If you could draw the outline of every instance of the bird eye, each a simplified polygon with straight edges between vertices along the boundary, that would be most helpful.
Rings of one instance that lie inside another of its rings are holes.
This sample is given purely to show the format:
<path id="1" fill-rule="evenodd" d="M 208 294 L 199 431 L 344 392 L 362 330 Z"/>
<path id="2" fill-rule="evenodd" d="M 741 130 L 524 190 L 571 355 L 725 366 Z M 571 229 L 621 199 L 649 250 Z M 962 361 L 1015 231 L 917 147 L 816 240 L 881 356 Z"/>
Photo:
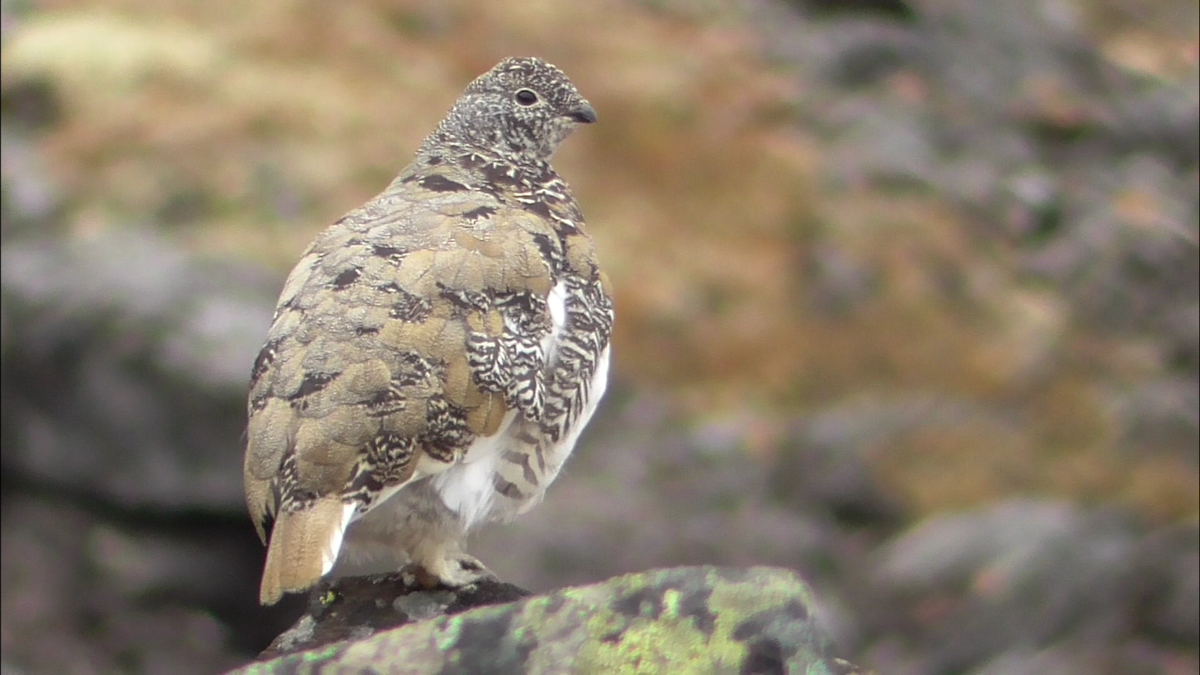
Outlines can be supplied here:
<path id="1" fill-rule="evenodd" d="M 538 102 L 538 96 L 534 91 L 527 89 L 521 89 L 515 93 L 515 99 L 521 106 L 531 106 Z"/>

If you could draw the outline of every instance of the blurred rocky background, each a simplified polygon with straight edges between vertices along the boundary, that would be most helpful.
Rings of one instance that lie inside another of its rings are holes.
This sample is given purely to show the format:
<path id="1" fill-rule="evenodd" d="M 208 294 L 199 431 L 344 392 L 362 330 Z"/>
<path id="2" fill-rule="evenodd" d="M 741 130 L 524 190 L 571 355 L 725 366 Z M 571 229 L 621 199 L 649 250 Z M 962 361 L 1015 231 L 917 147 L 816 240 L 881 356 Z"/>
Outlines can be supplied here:
<path id="1" fill-rule="evenodd" d="M 537 54 L 563 67 L 595 104 L 602 122 L 573 137 L 555 164 L 576 189 L 617 290 L 617 360 L 611 395 L 543 507 L 514 524 L 484 531 L 473 550 L 505 579 L 536 591 L 685 562 L 796 568 L 814 585 L 842 655 L 889 675 L 1196 674 L 1200 552 L 1198 466 L 1198 12 L 1196 0 L 819 0 L 550 2 L 222 0 L 2 0 L 2 343 L 2 566 L 0 593 L 3 674 L 210 673 L 247 661 L 301 611 L 296 601 L 268 611 L 255 605 L 261 551 L 240 496 L 240 442 L 247 377 L 285 273 L 322 226 L 382 189 L 470 79 L 507 54 Z"/>

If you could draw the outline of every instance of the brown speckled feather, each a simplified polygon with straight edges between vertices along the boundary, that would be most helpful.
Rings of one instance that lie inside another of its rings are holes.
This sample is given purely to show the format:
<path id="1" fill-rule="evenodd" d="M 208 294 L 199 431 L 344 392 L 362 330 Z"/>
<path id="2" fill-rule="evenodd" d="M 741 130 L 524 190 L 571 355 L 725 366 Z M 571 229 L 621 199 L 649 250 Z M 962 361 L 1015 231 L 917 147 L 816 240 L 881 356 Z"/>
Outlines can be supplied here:
<path id="1" fill-rule="evenodd" d="M 248 507 L 261 538 L 270 541 L 261 597 L 264 604 L 309 586 L 331 568 L 347 525 L 400 486 L 438 473 L 460 461 L 476 439 L 497 436 L 515 411 L 525 423 L 559 425 L 554 434 L 563 435 L 579 402 L 564 396 L 562 378 L 590 377 L 611 329 L 611 306 L 577 207 L 566 186 L 542 158 L 579 122 L 595 118 L 573 87 L 556 101 L 549 93 L 542 97 L 566 109 L 527 120 L 514 111 L 515 129 L 488 132 L 470 88 L 406 170 L 381 194 L 318 235 L 287 279 L 265 344 L 252 369 L 244 474 Z M 583 364 L 558 374 L 545 347 L 553 327 L 548 298 L 556 284 L 568 282 L 581 299 L 587 288 L 599 289 L 600 326 L 579 335 L 588 344 Z M 531 147 L 500 143 L 514 132 Z M 529 88 L 529 73 L 546 78 L 539 69 L 520 74 Z M 482 97 L 487 105 L 510 105 Z"/>
<path id="2" fill-rule="evenodd" d="M 323 495 L 343 490 L 353 471 L 360 448 L 377 436 L 393 433 L 414 439 L 428 430 L 428 401 L 438 396 L 463 413 L 464 432 L 487 435 L 494 433 L 506 409 L 502 395 L 483 391 L 471 381 L 465 344 L 470 331 L 498 338 L 504 330 L 500 309 L 487 306 L 487 298 L 528 291 L 545 296 L 552 285 L 551 271 L 535 243 L 534 234 L 554 237 L 547 223 L 525 212 L 502 207 L 490 195 L 431 193 L 417 183 L 397 182 L 373 203 L 348 215 L 320 235 L 288 279 L 252 385 L 247 480 L 253 486 L 252 512 L 259 521 L 270 511 L 270 485 L 286 452 L 297 454 L 297 490 Z M 454 300 L 460 293 L 482 296 L 479 306 L 466 306 Z M 461 215 L 487 205 L 492 213 L 467 222 Z M 422 208 L 404 208 L 406 202 L 421 202 Z M 439 176 L 451 171 L 437 167 Z"/>

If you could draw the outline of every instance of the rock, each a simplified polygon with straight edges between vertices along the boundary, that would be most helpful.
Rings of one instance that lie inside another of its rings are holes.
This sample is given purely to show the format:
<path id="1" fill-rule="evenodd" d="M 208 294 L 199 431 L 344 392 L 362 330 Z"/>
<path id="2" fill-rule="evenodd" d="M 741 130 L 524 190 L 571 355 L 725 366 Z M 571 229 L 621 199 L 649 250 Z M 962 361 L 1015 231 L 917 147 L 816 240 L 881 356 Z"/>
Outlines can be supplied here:
<path id="1" fill-rule="evenodd" d="M 866 397 L 848 401 L 840 401 L 813 411 L 792 424 L 783 440 L 779 459 L 771 476 L 769 489 L 776 499 L 798 511 L 827 511 L 841 523 L 886 525 L 897 523 L 903 515 L 901 506 L 881 485 L 869 461 L 870 449 L 880 438 L 895 434 L 932 418 L 939 403 L 910 396 L 900 400 Z"/>
<path id="2" fill-rule="evenodd" d="M 409 574 L 401 572 L 367 577 L 349 577 L 323 582 L 311 593 L 307 610 L 292 627 L 277 637 L 258 659 L 270 659 L 295 652 L 310 650 L 338 641 L 363 638 L 379 632 L 440 616 L 453 616 L 474 608 L 517 601 L 532 594 L 514 585 L 494 580 L 486 580 L 462 589 L 424 588 Z"/>
<path id="3" fill-rule="evenodd" d="M 1022 552 L 1038 548 L 1053 540 L 1065 538 L 1077 525 L 1082 515 L 1072 506 L 1064 502 L 1028 500 L 1012 500 L 971 512 L 933 516 L 916 525 L 877 552 L 877 584 L 904 592 L 923 593 L 942 587 L 967 585 L 980 569 L 1006 556 L 1021 556 Z"/>
<path id="4" fill-rule="evenodd" d="M 1146 588 L 1145 607 L 1146 621 L 1153 630 L 1172 640 L 1184 643 L 1195 640 L 1200 631 L 1200 524 L 1193 520 L 1152 533 L 1143 543 L 1139 558 L 1141 562 L 1137 577 Z"/>
<path id="5" fill-rule="evenodd" d="M 183 251 L 155 232 L 134 229 L 79 239 L 26 238 L 4 243 L 0 280 L 5 316 L 2 387 L 4 429 L 3 468 L 37 484 L 86 494 L 123 507 L 243 513 L 240 465 L 247 374 L 270 318 L 275 282 L 246 265 L 209 261 Z"/>
<path id="6" fill-rule="evenodd" d="M 999 656 L 986 663 L 983 667 L 971 671 L 971 675 L 1027 675 L 1035 673 L 1039 675 L 1077 675 L 1084 673 L 1107 672 L 1102 670 L 1104 661 L 1093 654 L 1077 653 L 1067 648 L 1059 647 L 1036 651 L 1021 646 L 1000 652 Z"/>
<path id="7" fill-rule="evenodd" d="M 486 584 L 466 597 L 446 590 L 414 590 L 398 575 L 346 581 L 315 592 L 310 611 L 282 640 L 291 642 L 291 648 L 312 646 L 333 635 L 350 636 L 348 617 L 360 614 L 369 619 L 357 623 L 365 634 L 393 619 L 400 626 L 309 651 L 283 655 L 233 671 L 241 674 L 315 672 L 494 673 L 736 672 L 747 673 L 855 673 L 854 666 L 833 657 L 808 588 L 790 571 L 758 567 L 744 569 L 696 567 L 655 570 L 497 605 L 465 609 L 470 602 L 488 603 L 522 591 L 503 583 Z M 445 610 L 451 614 L 405 624 L 411 611 L 421 615 Z"/>
<path id="8" fill-rule="evenodd" d="M 925 672 L 962 672 L 1017 645 L 1034 653 L 1070 639 L 1074 655 L 1101 651 L 1129 634 L 1128 616 L 1142 595 L 1138 563 L 1143 527 L 1127 513 L 1114 509 L 1086 510 L 1066 503 L 1016 500 L 958 515 L 931 518 L 883 549 L 876 581 L 878 597 L 921 596 L 905 629 L 925 636 Z M 1009 665 L 995 665 L 995 672 L 1014 672 Z M 1019 659 L 1011 663 L 1039 662 L 1040 656 Z M 1009 656 L 996 663 L 1009 664 Z"/>
<path id="9" fill-rule="evenodd" d="M 191 555 L 187 560 L 161 555 L 186 539 L 180 535 L 138 531 L 77 506 L 66 499 L 42 499 L 7 487 L 3 497 L 0 576 L 1 640 L 5 662 L 30 673 L 174 673 L 185 675 L 219 672 L 238 664 L 237 640 L 268 620 L 262 613 L 234 629 L 235 617 L 254 613 L 254 572 L 243 556 L 217 531 L 201 534 L 194 526 L 192 536 L 209 538 L 204 549 L 197 542 L 177 548 Z"/>

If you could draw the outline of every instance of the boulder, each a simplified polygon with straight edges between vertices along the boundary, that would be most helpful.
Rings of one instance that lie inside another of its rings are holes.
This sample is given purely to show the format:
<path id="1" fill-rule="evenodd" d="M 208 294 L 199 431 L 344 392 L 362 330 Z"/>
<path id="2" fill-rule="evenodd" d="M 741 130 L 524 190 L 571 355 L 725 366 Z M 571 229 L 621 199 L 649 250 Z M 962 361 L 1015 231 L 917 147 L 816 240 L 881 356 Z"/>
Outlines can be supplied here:
<path id="1" fill-rule="evenodd" d="M 810 589 L 791 571 L 766 567 L 728 568 L 707 566 L 662 569 L 616 577 L 594 585 L 567 588 L 534 597 L 508 583 L 486 582 L 462 590 L 422 589 L 406 574 L 344 579 L 316 588 L 306 614 L 263 654 L 264 659 L 232 672 L 242 674 L 349 672 L 458 673 L 824 673 L 847 675 L 858 672 L 853 665 L 834 657 Z"/>

